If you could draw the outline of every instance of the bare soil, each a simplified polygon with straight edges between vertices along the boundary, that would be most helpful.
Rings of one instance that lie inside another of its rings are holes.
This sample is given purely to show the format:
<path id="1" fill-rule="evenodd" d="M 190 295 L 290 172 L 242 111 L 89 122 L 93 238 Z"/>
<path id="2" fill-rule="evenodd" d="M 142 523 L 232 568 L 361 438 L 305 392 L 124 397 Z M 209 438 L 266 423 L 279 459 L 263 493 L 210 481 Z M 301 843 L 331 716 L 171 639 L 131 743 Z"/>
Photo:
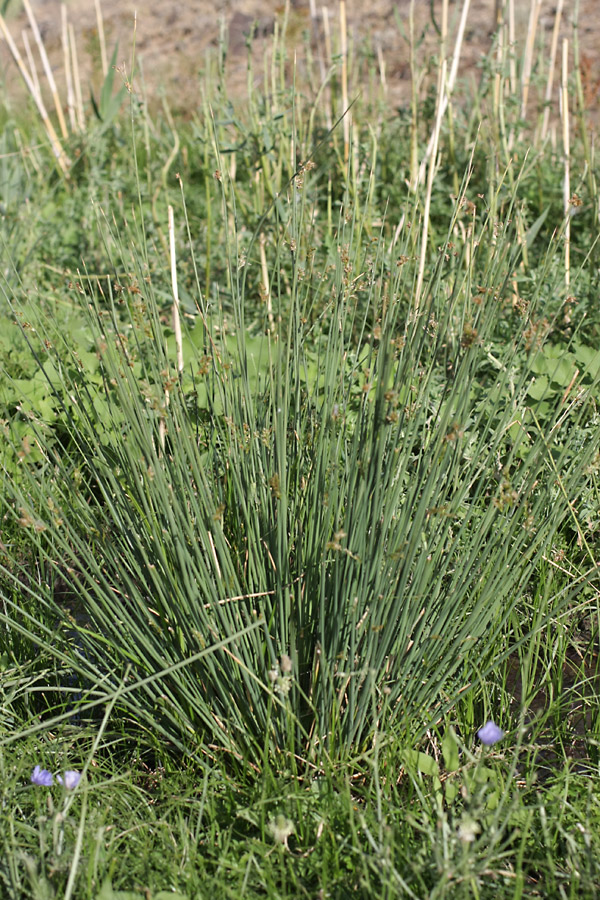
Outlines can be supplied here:
<path id="1" fill-rule="evenodd" d="M 207 52 L 217 47 L 224 22 L 228 33 L 227 78 L 230 92 L 243 98 L 247 76 L 246 36 L 254 29 L 253 55 L 257 62 L 270 51 L 274 29 L 286 10 L 281 0 L 182 0 L 178 2 L 139 0 L 100 0 L 109 53 L 119 40 L 119 62 L 129 67 L 134 30 L 134 17 L 137 9 L 135 33 L 136 54 L 141 61 L 145 87 L 152 96 L 162 85 L 171 105 L 179 109 L 196 108 L 200 97 L 198 73 L 206 66 Z M 406 101 L 410 76 L 408 45 L 401 31 L 408 28 L 410 0 L 347 0 L 348 40 L 349 54 L 370 47 L 379 66 L 382 60 L 391 107 Z M 579 40 L 586 102 L 591 112 L 597 115 L 600 102 L 600 0 L 579 0 Z M 94 0 L 67 0 L 68 19 L 74 26 L 84 89 L 90 81 L 98 87 L 100 81 L 98 37 Z M 494 29 L 496 0 L 472 0 L 461 58 L 463 72 L 474 68 L 490 48 Z M 291 0 L 288 18 L 288 44 L 298 44 L 300 59 L 303 55 L 304 35 L 309 32 L 314 53 L 324 55 L 323 5 L 312 2 L 318 14 L 312 19 L 308 0 Z M 60 85 L 63 65 L 62 59 L 60 3 L 55 0 L 31 0 L 41 31 Z M 429 34 L 419 51 L 422 61 L 437 39 L 433 20 L 440 25 L 441 0 L 415 0 L 415 27 L 417 35 L 426 27 Z M 538 29 L 548 53 L 557 5 L 556 0 L 541 0 Z M 0 62 L 9 92 L 19 92 L 19 74 L 3 39 L 0 43 Z M 12 0 L 7 17 L 10 32 L 22 50 L 21 30 L 28 24 L 19 0 Z M 532 0 L 514 0 L 517 44 L 526 34 Z M 339 50 L 340 8 L 337 0 L 325 2 L 334 53 Z M 575 0 L 565 0 L 560 35 L 571 37 Z M 463 3 L 450 1 L 450 49 L 452 45 Z M 255 69 L 257 79 L 262 79 L 262 66 Z"/>

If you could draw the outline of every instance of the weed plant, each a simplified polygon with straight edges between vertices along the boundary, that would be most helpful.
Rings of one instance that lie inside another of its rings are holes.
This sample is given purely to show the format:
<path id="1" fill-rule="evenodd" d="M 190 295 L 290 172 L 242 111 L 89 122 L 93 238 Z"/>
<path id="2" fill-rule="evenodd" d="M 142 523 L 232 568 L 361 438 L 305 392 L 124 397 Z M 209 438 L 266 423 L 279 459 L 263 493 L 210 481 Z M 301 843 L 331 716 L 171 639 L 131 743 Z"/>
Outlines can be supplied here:
<path id="1" fill-rule="evenodd" d="M 564 212 L 551 144 L 535 140 L 515 101 L 501 104 L 485 72 L 472 109 L 442 117 L 440 87 L 430 112 L 413 108 L 407 140 L 395 121 L 356 106 L 346 140 L 331 103 L 348 89 L 334 69 L 311 100 L 309 84 L 286 75 L 284 26 L 261 94 L 251 84 L 245 112 L 231 104 L 223 87 L 223 57 L 199 115 L 186 125 L 131 94 L 128 117 L 117 115 L 110 84 L 70 175 L 41 180 L 47 146 L 19 156 L 7 128 L 4 134 L 3 379 L 1 623 L 3 818 L 18 810 L 3 834 L 0 880 L 8 896 L 118 898 L 144 896 L 365 896 L 591 896 L 597 881 L 597 708 L 598 354 L 592 339 L 598 325 L 587 299 L 593 281 L 595 193 L 587 195 L 581 218 L 570 222 L 580 193 Z M 35 766 L 84 774 L 75 789 L 26 784 Z M 474 747 L 474 733 L 491 718 L 507 732 L 500 750 Z M 69 232 L 51 266 L 39 251 L 56 216 Z M 426 179 L 415 178 L 412 141 L 424 150 L 432 128 L 437 136 Z M 568 149 L 572 179 L 582 166 L 577 192 L 594 191 L 577 145 Z M 503 78 L 511 60 L 496 52 L 494 72 Z M 31 211 L 21 203 L 22 185 L 31 185 Z"/>

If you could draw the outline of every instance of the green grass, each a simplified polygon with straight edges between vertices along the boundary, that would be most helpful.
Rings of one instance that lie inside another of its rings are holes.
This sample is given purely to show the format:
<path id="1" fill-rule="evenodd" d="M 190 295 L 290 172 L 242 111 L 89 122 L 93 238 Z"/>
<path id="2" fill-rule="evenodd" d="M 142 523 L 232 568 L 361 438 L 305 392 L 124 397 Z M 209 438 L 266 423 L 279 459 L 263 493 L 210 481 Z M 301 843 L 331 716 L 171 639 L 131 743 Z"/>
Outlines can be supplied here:
<path id="1" fill-rule="evenodd" d="M 85 131 L 69 141 L 69 177 L 56 168 L 38 118 L 5 108 L 0 160 L 3 246 L 0 411 L 3 426 L 0 569 L 1 766 L 0 884 L 9 898 L 324 897 L 594 897 L 598 881 L 598 520 L 600 324 L 594 289 L 598 199 L 589 144 L 576 133 L 570 147 L 570 245 L 562 191 L 564 150 L 539 136 L 543 107 L 520 120 L 518 97 L 495 92 L 496 76 L 508 74 L 509 58 L 490 57 L 469 105 L 455 87 L 451 118 L 439 115 L 435 81 L 415 75 L 421 102 L 391 115 L 375 89 L 356 100 L 349 143 L 344 142 L 339 65 L 320 90 L 316 63 L 290 71 L 283 27 L 259 92 L 251 79 L 245 104 L 227 97 L 222 57 L 205 75 L 203 104 L 186 122 L 150 105 L 134 86 L 119 114 L 114 80 L 108 79 Z M 76 790 L 30 784 L 36 764 L 55 774 L 71 769 L 84 773 Z M 476 731 L 491 718 L 507 733 L 494 747 L 482 747 Z M 439 152 L 418 184 L 413 176 L 434 130 Z M 533 84 L 545 84 L 544 56 L 540 54 Z M 585 121 L 574 75 L 573 110 Z M 359 84 L 368 55 L 349 76 Z"/>

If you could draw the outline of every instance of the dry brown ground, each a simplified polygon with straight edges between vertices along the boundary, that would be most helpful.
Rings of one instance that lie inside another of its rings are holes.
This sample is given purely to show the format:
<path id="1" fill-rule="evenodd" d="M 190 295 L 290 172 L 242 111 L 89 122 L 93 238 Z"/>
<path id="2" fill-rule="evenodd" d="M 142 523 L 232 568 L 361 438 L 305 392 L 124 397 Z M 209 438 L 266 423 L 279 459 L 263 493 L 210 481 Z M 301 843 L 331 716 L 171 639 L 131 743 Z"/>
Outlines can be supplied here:
<path id="1" fill-rule="evenodd" d="M 199 99 L 198 72 L 205 66 L 206 51 L 217 46 L 222 20 L 226 23 L 230 39 L 227 72 L 231 92 L 242 97 L 246 83 L 246 35 L 254 21 L 256 25 L 255 60 L 269 52 L 274 25 L 285 9 L 282 0 L 183 0 L 179 3 L 142 0 L 100 0 L 110 52 L 116 40 L 120 40 L 119 61 L 130 58 L 135 13 L 137 9 L 136 49 L 143 64 L 144 78 L 150 93 L 163 84 L 172 104 L 180 109 L 193 108 Z M 370 45 L 381 52 L 392 107 L 405 100 L 410 76 L 407 45 L 399 30 L 397 18 L 407 27 L 410 0 L 347 0 L 349 49 Z M 579 31 L 586 100 L 590 109 L 597 113 L 600 99 L 600 0 L 580 0 Z M 98 84 L 98 39 L 94 0 L 67 0 L 68 17 L 75 29 L 84 85 L 91 81 Z M 463 69 L 473 68 L 490 47 L 495 0 L 472 0 L 462 57 Z M 60 4 L 55 0 L 31 0 L 59 82 L 61 77 Z M 310 28 L 317 50 L 323 47 L 322 3 L 315 0 L 319 26 L 311 22 L 309 0 L 291 0 L 289 36 L 301 46 L 303 32 Z M 542 0 L 538 30 L 549 47 L 557 0 Z M 0 44 L 0 61 L 10 93 L 18 92 L 19 76 L 3 40 Z M 12 35 L 22 47 L 20 33 L 27 23 L 19 0 L 11 0 L 7 17 Z M 531 0 L 514 0 L 518 39 L 526 33 Z M 415 0 L 416 31 L 431 21 L 430 0 Z M 339 38 L 339 2 L 327 0 L 334 48 Z M 570 36 L 575 0 L 565 0 L 561 33 Z M 450 2 L 450 31 L 452 43 L 462 3 Z M 434 10 L 439 23 L 441 0 L 434 0 Z M 420 52 L 427 55 L 426 43 Z M 429 34 L 435 36 L 430 24 Z"/>

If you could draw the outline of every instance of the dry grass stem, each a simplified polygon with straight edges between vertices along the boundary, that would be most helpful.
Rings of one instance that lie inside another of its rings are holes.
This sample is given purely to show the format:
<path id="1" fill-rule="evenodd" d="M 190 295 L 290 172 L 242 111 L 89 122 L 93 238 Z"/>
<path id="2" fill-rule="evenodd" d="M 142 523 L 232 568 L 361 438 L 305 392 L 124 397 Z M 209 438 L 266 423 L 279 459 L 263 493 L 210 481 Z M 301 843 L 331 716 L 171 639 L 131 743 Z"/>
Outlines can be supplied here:
<path id="1" fill-rule="evenodd" d="M 440 55 L 445 58 L 447 54 L 448 24 L 448 0 L 443 0 L 442 5 L 442 11 L 440 31 Z"/>
<path id="2" fill-rule="evenodd" d="M 67 178 L 71 163 L 62 146 L 59 138 L 52 124 L 40 93 L 36 87 L 19 51 L 6 25 L 4 17 L 0 14 L 0 29 L 8 45 L 10 51 L 19 69 L 21 75 L 37 107 L 54 154 L 63 173 Z"/>
<path id="3" fill-rule="evenodd" d="M 341 84 L 342 94 L 342 109 L 344 114 L 343 123 L 344 145 L 344 163 L 346 167 L 346 175 L 348 178 L 348 167 L 350 143 L 351 117 L 351 113 L 348 109 L 348 78 L 347 55 L 347 28 L 346 5 L 345 0 L 340 0 L 340 27 L 342 70 Z"/>
<path id="4" fill-rule="evenodd" d="M 530 12 L 524 53 L 521 83 L 522 81 L 522 92 L 520 118 L 526 120 L 527 107 L 534 50 L 535 40 L 536 35 L 540 9 L 542 0 L 531 0 Z"/>
<path id="5" fill-rule="evenodd" d="M 418 98 L 417 73 L 415 53 L 415 34 L 414 11 L 414 0 L 411 0 L 409 11 L 409 59 L 411 78 L 411 112 L 410 135 L 410 184 L 414 186 L 418 183 L 419 172 L 418 151 Z M 395 237 L 394 242 L 398 239 Z"/>
<path id="6" fill-rule="evenodd" d="M 63 138 L 68 138 L 68 132 L 56 84 L 53 76 L 52 71 L 36 20 L 31 7 L 29 0 L 23 0 L 24 6 L 37 44 L 45 74 L 49 85 Z"/>
<path id="7" fill-rule="evenodd" d="M 438 85 L 436 119 L 432 137 L 433 141 L 429 164 L 427 184 L 423 215 L 423 222 L 419 266 L 414 302 L 414 308 L 415 316 L 419 314 L 427 253 L 429 218 L 434 177 L 437 166 L 437 154 L 439 139 L 444 113 L 447 106 L 447 99 L 445 91 L 446 79 L 446 60 L 442 59 Z"/>
<path id="8" fill-rule="evenodd" d="M 183 371 L 184 365 L 182 343 L 182 336 L 180 316 L 180 304 L 178 292 L 176 253 L 174 227 L 174 218 L 173 207 L 169 204 L 168 211 L 168 223 L 170 255 L 171 275 L 173 298 L 172 319 L 176 345 L 177 369 L 180 374 Z"/>
<path id="9" fill-rule="evenodd" d="M 378 43 L 376 48 L 377 52 L 378 65 L 379 69 L 380 81 L 384 94 L 384 96 L 387 92 L 386 66 L 381 45 Z"/>
<path id="10" fill-rule="evenodd" d="M 80 131 L 84 131 L 86 125 L 83 104 L 82 93 L 75 36 L 73 25 L 70 22 L 68 26 L 69 32 L 69 43 L 70 45 L 73 82 L 75 93 L 75 103 L 77 122 Z"/>
<path id="11" fill-rule="evenodd" d="M 332 54 L 331 37 L 329 23 L 329 11 L 327 7 L 323 5 L 322 10 L 323 32 L 325 48 L 325 62 L 327 70 L 330 70 L 332 63 Z M 331 129 L 333 122 L 332 97 L 331 86 L 329 86 L 327 94 L 329 99 L 325 112 L 325 116 L 327 127 Z"/>
<path id="12" fill-rule="evenodd" d="M 463 6 L 455 43 L 452 64 L 448 80 L 442 91 L 443 97 L 441 109 L 441 114 L 442 120 L 446 111 L 451 96 L 458 72 L 458 70 L 470 4 L 470 0 L 464 0 Z M 439 131 L 437 125 L 437 115 L 436 117 L 436 125 L 430 139 L 424 156 L 421 162 L 418 175 L 418 184 L 422 184 L 425 179 L 425 175 L 427 168 L 427 162 L 434 152 L 434 144 L 436 149 L 439 138 Z M 416 190 L 417 184 L 413 182 L 412 187 Z"/>
<path id="13" fill-rule="evenodd" d="M 509 55 L 509 70 L 510 88 L 511 96 L 516 96 L 517 92 L 517 75 L 515 49 L 516 45 L 515 19 L 514 4 L 514 0 L 508 0 L 507 6 L 508 12 L 508 25 Z"/>
<path id="14" fill-rule="evenodd" d="M 503 70 L 504 48 L 504 39 L 505 29 L 501 27 L 498 33 L 498 42 L 496 52 L 496 71 L 494 77 L 494 85 L 492 99 L 493 107 L 493 122 L 500 124 L 500 118 L 503 95 Z"/>
<path id="15" fill-rule="evenodd" d="M 273 332 L 274 326 L 274 320 L 272 308 L 272 301 L 270 289 L 269 276 L 265 249 L 266 241 L 265 233 L 261 233 L 259 239 L 259 248 L 261 267 L 261 279 L 262 277 L 261 291 L 267 304 L 267 312 L 269 323 L 269 330 Z"/>
<path id="16" fill-rule="evenodd" d="M 61 36 L 63 49 L 65 78 L 67 93 L 67 108 L 71 130 L 75 131 L 77 127 L 75 112 L 75 98 L 72 79 L 72 71 L 67 19 L 67 12 L 65 4 L 61 3 Z"/>
<path id="17" fill-rule="evenodd" d="M 571 195 L 570 184 L 570 134 L 568 92 L 568 63 L 569 41 L 565 37 L 562 44 L 562 68 L 560 112 L 561 113 L 564 160 L 563 207 L 566 218 L 565 231 L 565 286 L 568 292 L 570 282 L 570 240 L 571 232 L 570 199 Z"/>
<path id="18" fill-rule="evenodd" d="M 102 14 L 100 0 L 94 0 L 96 16 L 98 37 L 100 50 L 100 55 L 103 77 L 106 78 L 108 71 L 108 63 L 106 45 Z"/>
<path id="19" fill-rule="evenodd" d="M 545 140 L 548 130 L 550 115 L 550 105 L 552 97 L 553 84 L 557 53 L 559 33 L 564 2 L 564 0 L 558 0 L 555 15 L 551 42 L 550 59 L 544 101 L 545 99 L 545 106 L 540 138 L 542 143 Z"/>
<path id="20" fill-rule="evenodd" d="M 35 62 L 31 48 L 27 31 L 23 30 L 21 33 L 29 66 L 31 76 L 37 92 L 41 94 L 41 88 L 38 77 Z"/>

